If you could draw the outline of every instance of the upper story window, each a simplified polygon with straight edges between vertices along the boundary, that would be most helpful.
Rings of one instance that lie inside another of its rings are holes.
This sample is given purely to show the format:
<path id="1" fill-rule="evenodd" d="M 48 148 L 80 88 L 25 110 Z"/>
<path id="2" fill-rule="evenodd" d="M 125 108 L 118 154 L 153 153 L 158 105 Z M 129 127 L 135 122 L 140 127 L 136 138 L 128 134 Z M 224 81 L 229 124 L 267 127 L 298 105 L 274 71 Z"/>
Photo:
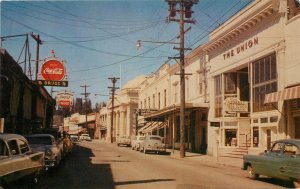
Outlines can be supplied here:
<path id="1" fill-rule="evenodd" d="M 258 60 L 253 62 L 252 65 L 252 70 L 253 76 L 252 80 L 253 84 L 253 112 L 265 111 L 272 110 L 276 109 L 277 105 L 277 103 L 272 103 L 264 104 L 264 99 L 266 94 L 274 92 L 278 91 L 277 90 L 277 77 L 276 58 L 276 54 L 274 53 L 270 55 L 269 55 Z"/>
<path id="2" fill-rule="evenodd" d="M 160 109 L 160 103 L 161 105 L 160 100 L 160 93 L 158 93 L 158 109 Z"/>
<path id="3" fill-rule="evenodd" d="M 152 102 L 153 104 L 153 108 L 155 108 L 155 102 L 156 98 L 155 100 L 155 94 L 153 94 L 153 98 Z"/>
<path id="4" fill-rule="evenodd" d="M 164 90 L 164 107 L 168 106 L 167 105 L 167 93 L 165 88 Z"/>
<path id="5" fill-rule="evenodd" d="M 225 89 L 225 94 L 236 94 L 237 90 L 237 73 L 226 73 L 225 75 L 224 73 L 225 87 L 224 85 Z"/>

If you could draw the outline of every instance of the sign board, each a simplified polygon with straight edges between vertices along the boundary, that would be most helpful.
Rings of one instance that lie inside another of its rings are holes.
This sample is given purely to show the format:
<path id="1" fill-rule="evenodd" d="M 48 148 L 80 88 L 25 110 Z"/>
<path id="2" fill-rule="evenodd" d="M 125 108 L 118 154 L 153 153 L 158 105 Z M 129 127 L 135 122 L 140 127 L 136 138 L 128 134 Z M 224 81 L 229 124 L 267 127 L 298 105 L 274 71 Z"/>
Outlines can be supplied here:
<path id="1" fill-rule="evenodd" d="M 67 87 L 68 85 L 67 77 L 66 73 L 66 69 L 64 63 L 64 61 L 60 60 L 56 57 L 55 56 L 53 51 L 53 57 L 50 57 L 45 59 L 43 64 L 41 67 L 40 72 L 38 76 L 37 84 L 41 86 L 48 86 Z"/>
<path id="2" fill-rule="evenodd" d="M 213 127 L 220 127 L 221 123 L 220 125 L 220 122 L 210 122 L 210 126 Z"/>
<path id="3" fill-rule="evenodd" d="M 72 106 L 73 104 L 73 93 L 66 91 L 59 91 L 61 92 L 57 93 L 56 98 L 57 105 L 64 108 L 68 108 Z"/>
<path id="4" fill-rule="evenodd" d="M 246 101 L 241 101 L 238 99 L 233 97 L 229 97 L 224 100 L 224 108 L 225 112 L 248 112 L 248 102 Z"/>

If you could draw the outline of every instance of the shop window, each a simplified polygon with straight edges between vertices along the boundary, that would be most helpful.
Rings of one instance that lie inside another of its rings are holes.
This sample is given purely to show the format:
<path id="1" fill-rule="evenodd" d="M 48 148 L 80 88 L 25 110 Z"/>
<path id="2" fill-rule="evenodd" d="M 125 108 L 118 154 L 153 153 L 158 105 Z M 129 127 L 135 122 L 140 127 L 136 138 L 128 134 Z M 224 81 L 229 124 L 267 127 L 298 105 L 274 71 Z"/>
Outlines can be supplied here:
<path id="1" fill-rule="evenodd" d="M 225 129 L 225 146 L 237 146 L 237 129 Z"/>
<path id="2" fill-rule="evenodd" d="M 225 75 L 224 73 L 225 85 L 225 94 L 236 94 L 237 82 L 237 74 L 235 73 L 226 73 Z"/>
<path id="3" fill-rule="evenodd" d="M 257 127 L 253 127 L 253 147 L 259 147 L 259 128 Z"/>
<path id="4" fill-rule="evenodd" d="M 277 90 L 277 78 L 276 59 L 276 55 L 275 53 L 273 54 L 265 57 L 261 59 L 254 62 L 253 63 L 253 69 L 252 67 L 253 77 L 252 81 L 253 83 L 253 112 L 266 111 L 273 110 L 277 108 L 277 103 L 272 103 L 264 104 L 264 99 L 266 94 L 274 92 L 278 91 Z"/>
<path id="5" fill-rule="evenodd" d="M 222 79 L 221 75 L 219 75 L 215 77 L 215 117 L 221 117 L 222 115 Z"/>

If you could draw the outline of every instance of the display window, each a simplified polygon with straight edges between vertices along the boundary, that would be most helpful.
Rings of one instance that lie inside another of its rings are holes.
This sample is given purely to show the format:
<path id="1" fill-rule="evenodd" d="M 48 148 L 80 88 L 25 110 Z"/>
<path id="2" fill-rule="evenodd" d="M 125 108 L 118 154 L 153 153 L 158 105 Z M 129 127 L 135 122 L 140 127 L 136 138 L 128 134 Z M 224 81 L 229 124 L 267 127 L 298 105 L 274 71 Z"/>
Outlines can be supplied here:
<path id="1" fill-rule="evenodd" d="M 233 146 L 233 147 L 237 146 L 237 129 L 226 129 L 224 130 L 225 138 L 225 146 Z"/>
<path id="2" fill-rule="evenodd" d="M 253 127 L 253 147 L 259 147 L 259 128 L 257 127 Z"/>

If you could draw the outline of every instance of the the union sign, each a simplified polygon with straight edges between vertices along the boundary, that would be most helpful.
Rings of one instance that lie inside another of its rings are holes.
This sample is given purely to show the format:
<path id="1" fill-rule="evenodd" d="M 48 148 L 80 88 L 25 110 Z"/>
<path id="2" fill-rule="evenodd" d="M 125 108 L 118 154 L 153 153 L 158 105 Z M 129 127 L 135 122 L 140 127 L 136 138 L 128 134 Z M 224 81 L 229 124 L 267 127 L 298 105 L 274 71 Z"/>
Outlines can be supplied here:
<path id="1" fill-rule="evenodd" d="M 240 101 L 239 99 L 232 97 L 228 97 L 230 98 L 226 98 L 224 102 L 224 108 L 225 112 L 248 112 L 248 102 L 246 101 Z"/>

